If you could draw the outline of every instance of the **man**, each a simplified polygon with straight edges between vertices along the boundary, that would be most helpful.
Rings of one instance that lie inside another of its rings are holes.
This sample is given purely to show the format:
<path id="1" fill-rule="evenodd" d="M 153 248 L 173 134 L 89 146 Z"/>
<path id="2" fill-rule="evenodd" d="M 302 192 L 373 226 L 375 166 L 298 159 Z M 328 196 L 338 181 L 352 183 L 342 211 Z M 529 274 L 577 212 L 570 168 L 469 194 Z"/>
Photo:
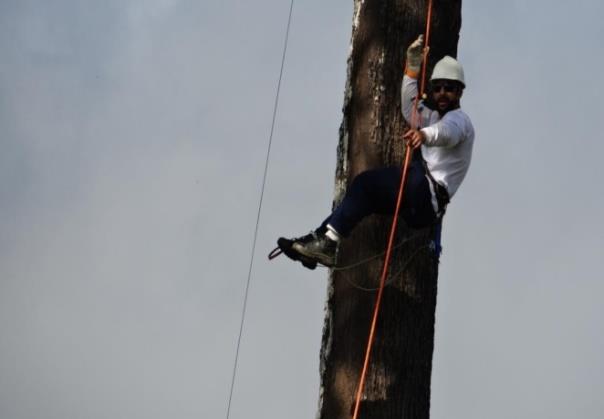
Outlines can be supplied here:
<path id="1" fill-rule="evenodd" d="M 414 108 L 418 92 L 417 81 L 422 62 L 423 36 L 419 36 L 408 48 L 405 72 L 401 90 L 402 110 L 403 116 L 412 127 L 403 137 L 407 145 L 414 150 L 413 158 L 409 166 L 400 215 L 410 228 L 423 228 L 435 223 L 444 214 L 446 206 L 459 187 L 469 168 L 474 140 L 474 130 L 470 119 L 460 108 L 460 101 L 465 85 L 463 68 L 454 58 L 446 56 L 436 64 L 430 80 L 432 109 L 420 100 L 416 112 Z M 292 239 L 279 238 L 278 244 L 282 251 L 292 259 L 301 261 L 305 266 L 313 270 L 317 263 L 330 267 L 335 266 L 338 243 L 345 236 L 366 216 L 372 214 L 394 214 L 401 175 L 401 167 L 389 167 L 363 172 L 354 178 L 341 203 L 315 231 L 303 237 Z"/>

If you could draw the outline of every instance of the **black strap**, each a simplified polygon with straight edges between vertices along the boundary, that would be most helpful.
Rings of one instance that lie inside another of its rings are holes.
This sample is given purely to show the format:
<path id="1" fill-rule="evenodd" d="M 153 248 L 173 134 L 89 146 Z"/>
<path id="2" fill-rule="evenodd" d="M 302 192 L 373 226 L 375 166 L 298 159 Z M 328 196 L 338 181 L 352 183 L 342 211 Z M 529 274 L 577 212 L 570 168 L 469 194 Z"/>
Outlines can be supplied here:
<path id="1" fill-rule="evenodd" d="M 426 175 L 431 183 L 433 187 L 438 207 L 437 218 L 441 218 L 444 216 L 447 206 L 450 201 L 450 197 L 448 192 L 446 188 L 435 180 L 430 171 L 425 160 L 421 154 L 421 149 L 417 149 L 420 151 L 421 160 L 425 170 Z"/>

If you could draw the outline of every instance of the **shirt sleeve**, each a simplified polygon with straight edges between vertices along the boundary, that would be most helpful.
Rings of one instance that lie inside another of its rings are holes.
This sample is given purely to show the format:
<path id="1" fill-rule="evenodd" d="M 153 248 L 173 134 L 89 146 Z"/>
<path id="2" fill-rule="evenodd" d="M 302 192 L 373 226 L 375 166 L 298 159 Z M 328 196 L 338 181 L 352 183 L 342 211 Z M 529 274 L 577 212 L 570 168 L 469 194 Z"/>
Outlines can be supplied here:
<path id="1" fill-rule="evenodd" d="M 424 145 L 428 147 L 453 147 L 459 144 L 465 138 L 466 124 L 463 118 L 459 115 L 448 113 L 441 120 L 436 123 L 426 127 L 420 130 L 425 134 L 426 139 Z"/>
<path id="2" fill-rule="evenodd" d="M 418 104 L 418 115 L 416 116 L 417 120 L 413 122 L 414 114 L 414 110 L 416 98 L 418 94 L 418 83 L 417 79 L 410 77 L 406 74 L 404 74 L 401 90 L 401 109 L 403 117 L 410 126 L 415 127 L 415 126 L 420 127 L 427 125 L 430 119 L 431 111 L 424 105 L 423 101 L 420 100 Z"/>
<path id="3" fill-rule="evenodd" d="M 413 111 L 415 99 L 418 93 L 417 80 L 412 78 L 407 75 L 404 75 L 402 84 L 401 89 L 401 108 L 403 116 L 407 122 L 407 123 L 411 124 L 411 122 Z"/>

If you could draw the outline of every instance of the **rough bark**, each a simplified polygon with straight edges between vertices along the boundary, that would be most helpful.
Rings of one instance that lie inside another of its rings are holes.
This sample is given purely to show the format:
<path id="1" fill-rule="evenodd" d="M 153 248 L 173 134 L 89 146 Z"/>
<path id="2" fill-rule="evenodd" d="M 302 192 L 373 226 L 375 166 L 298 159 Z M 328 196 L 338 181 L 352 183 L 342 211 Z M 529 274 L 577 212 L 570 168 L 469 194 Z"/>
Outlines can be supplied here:
<path id="1" fill-rule="evenodd" d="M 351 179 L 363 170 L 401 164 L 404 152 L 401 136 L 407 126 L 401 114 L 400 93 L 406 47 L 425 29 L 427 0 L 355 0 L 351 47 L 339 144 L 334 205 L 339 201 Z M 438 256 L 430 245 L 434 232 L 431 228 L 421 232 L 407 230 L 403 226 L 399 229 L 397 243 L 404 243 L 394 252 L 389 283 L 385 291 L 361 408 L 360 418 L 389 418 L 420 419 L 429 418 L 430 392 L 438 268 Z M 321 389 L 318 419 L 342 419 L 350 417 L 363 360 L 376 293 L 359 288 L 377 288 L 383 258 L 378 258 L 352 269 L 330 272 L 321 355 Z M 436 61 L 446 55 L 456 56 L 461 20 L 461 0 L 434 0 L 431 47 L 428 68 L 428 74 Z M 339 265 L 347 265 L 384 251 L 391 217 L 372 216 L 364 220 L 344 242 L 339 254 Z"/>

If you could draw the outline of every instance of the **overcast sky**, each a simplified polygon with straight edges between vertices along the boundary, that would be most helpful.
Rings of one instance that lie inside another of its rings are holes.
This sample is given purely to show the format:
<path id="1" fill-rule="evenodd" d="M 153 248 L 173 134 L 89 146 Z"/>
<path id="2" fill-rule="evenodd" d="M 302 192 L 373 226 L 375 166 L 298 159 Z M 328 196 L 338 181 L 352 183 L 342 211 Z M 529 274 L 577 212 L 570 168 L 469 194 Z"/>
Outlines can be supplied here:
<path id="1" fill-rule="evenodd" d="M 225 418 L 238 330 L 289 1 L 104 0 L 0 0 L 0 417 L 8 419 Z M 599 74 L 604 65 L 604 4 L 597 0 L 576 0 L 572 2 L 464 0 L 459 56 L 465 67 L 468 86 L 461 104 L 473 120 L 477 133 L 472 168 L 448 210 L 443 235 L 432 390 L 432 418 L 503 419 L 601 419 L 604 409 L 603 277 L 600 266 L 604 241 L 601 157 L 604 153 L 601 123 L 604 112 Z M 307 0 L 295 4 L 252 281 L 231 418 L 305 419 L 315 417 L 319 384 L 318 364 L 327 271 L 308 271 L 281 258 L 269 264 L 265 257 L 279 235 L 302 235 L 321 221 L 330 207 L 353 6 L 352 1 Z"/>

